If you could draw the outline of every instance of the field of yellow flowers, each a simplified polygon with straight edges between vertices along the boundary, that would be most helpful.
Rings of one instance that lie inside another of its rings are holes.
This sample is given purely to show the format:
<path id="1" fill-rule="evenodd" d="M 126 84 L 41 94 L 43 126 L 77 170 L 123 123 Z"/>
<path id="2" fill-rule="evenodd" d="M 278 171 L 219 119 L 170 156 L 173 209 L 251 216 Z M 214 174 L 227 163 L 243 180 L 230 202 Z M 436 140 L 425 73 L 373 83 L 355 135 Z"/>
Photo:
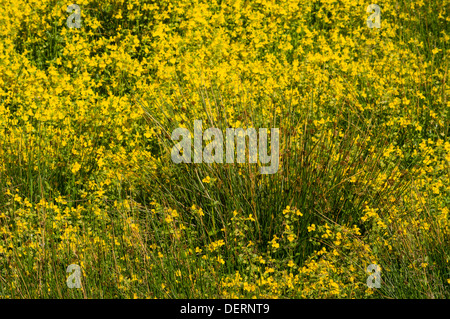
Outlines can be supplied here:
<path id="1" fill-rule="evenodd" d="M 69 27 L 70 2 L 55 0 L 0 0 L 0 269 L 0 298 L 450 298 L 450 86 L 448 76 L 450 45 L 450 0 L 379 0 L 381 28 L 368 28 L 367 0 L 160 0 L 78 0 L 77 27 Z M 203 128 L 280 128 L 279 170 L 274 174 L 259 174 L 259 163 L 173 163 L 171 132 L 180 126 L 192 130 L 194 120 L 203 120 Z M 367 285 L 369 264 L 380 266 L 380 288 Z M 80 266 L 80 288 L 70 288 L 68 265 Z"/>

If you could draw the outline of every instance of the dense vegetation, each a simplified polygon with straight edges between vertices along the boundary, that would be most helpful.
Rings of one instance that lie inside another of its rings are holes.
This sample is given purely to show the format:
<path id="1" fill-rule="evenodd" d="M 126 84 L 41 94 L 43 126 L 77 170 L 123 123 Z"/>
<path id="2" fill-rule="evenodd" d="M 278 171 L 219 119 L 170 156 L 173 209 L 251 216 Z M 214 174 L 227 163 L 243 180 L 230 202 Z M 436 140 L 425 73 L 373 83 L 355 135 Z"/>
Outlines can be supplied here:
<path id="1" fill-rule="evenodd" d="M 368 28 L 367 1 L 345 0 L 222 1 L 218 0 L 110 1 L 80 0 L 81 28 L 68 28 L 67 2 L 56 0 L 0 0 L 0 58 L 0 298 L 450 298 L 450 144 L 449 136 L 450 110 L 448 73 L 450 5 L 449 0 L 409 1 L 380 0 L 381 28 Z M 276 174 L 259 174 L 260 163 L 173 164 L 171 132 L 180 126 L 193 131 L 194 120 L 203 120 L 203 128 L 280 128 L 280 164 Z M 81 289 L 67 288 L 68 265 L 80 265 L 82 273 Z M 369 288 L 366 283 L 370 263 L 381 266 L 381 288 Z"/>

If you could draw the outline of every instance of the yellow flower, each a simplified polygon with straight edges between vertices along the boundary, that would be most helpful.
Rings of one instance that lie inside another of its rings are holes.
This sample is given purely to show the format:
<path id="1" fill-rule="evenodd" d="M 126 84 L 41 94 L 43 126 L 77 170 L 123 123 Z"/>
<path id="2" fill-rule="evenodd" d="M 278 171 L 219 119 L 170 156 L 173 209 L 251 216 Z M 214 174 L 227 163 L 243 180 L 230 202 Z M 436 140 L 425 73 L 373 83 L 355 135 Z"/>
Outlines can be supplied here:
<path id="1" fill-rule="evenodd" d="M 274 268 L 269 267 L 269 269 L 268 267 L 265 271 L 265 273 L 270 273 L 275 272 Z"/>
<path id="2" fill-rule="evenodd" d="M 165 220 L 167 223 L 171 223 L 173 220 L 172 216 L 171 215 L 167 215 L 165 218 Z"/>
<path id="3" fill-rule="evenodd" d="M 81 166 L 78 162 L 75 162 L 72 167 L 72 170 L 71 170 L 73 174 L 77 173 L 80 170 Z"/>
<path id="4" fill-rule="evenodd" d="M 279 248 L 279 245 L 276 241 L 278 238 L 275 234 L 274 237 L 271 242 L 271 244 L 274 249 Z"/>
<path id="5" fill-rule="evenodd" d="M 433 55 L 434 55 L 440 52 L 441 51 L 443 50 L 441 49 L 436 48 L 432 50 Z"/>
<path id="6" fill-rule="evenodd" d="M 208 176 L 206 177 L 201 181 L 205 183 L 210 183 L 211 182 L 211 178 Z"/>

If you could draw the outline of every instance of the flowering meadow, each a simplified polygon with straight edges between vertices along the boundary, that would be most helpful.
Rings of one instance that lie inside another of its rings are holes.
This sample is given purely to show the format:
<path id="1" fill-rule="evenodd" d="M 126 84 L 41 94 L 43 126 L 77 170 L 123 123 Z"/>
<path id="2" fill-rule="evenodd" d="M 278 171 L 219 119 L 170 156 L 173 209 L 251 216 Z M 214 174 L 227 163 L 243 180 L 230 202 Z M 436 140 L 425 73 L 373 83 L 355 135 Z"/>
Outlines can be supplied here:
<path id="1" fill-rule="evenodd" d="M 78 0 L 79 16 L 74 18 L 80 27 L 69 27 L 70 2 L 58 0 L 0 0 L 0 239 L 0 298 L 450 298 L 450 85 L 449 81 L 450 27 L 450 0 L 373 0 L 380 8 L 380 28 L 367 26 L 369 0 L 116 0 L 110 1 Z M 279 167 L 275 174 L 260 174 L 261 163 L 173 163 L 171 133 L 177 128 L 193 129 L 194 120 L 201 120 L 206 128 L 279 128 Z M 68 286 L 68 265 L 79 265 L 81 287 Z M 368 286 L 368 265 L 379 265 L 380 287 Z"/>

